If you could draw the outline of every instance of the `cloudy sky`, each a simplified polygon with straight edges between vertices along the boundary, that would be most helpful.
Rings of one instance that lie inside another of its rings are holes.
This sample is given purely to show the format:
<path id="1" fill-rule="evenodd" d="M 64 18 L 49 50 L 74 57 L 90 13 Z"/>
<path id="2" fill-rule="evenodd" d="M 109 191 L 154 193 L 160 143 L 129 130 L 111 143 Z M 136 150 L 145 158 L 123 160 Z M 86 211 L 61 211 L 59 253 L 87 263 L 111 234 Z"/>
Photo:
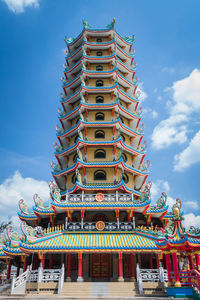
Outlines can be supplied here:
<path id="1" fill-rule="evenodd" d="M 0 117 L 1 123 L 0 140 L 0 215 L 3 221 L 8 216 L 16 223 L 16 214 L 18 199 L 23 198 L 31 206 L 33 193 L 37 192 L 44 200 L 48 200 L 48 188 L 47 183 L 51 178 L 50 162 L 53 158 L 53 143 L 56 139 L 55 127 L 58 122 L 57 117 L 57 109 L 59 105 L 59 93 L 61 89 L 60 77 L 62 76 L 64 59 L 64 36 L 75 37 L 82 31 L 82 16 L 95 28 L 105 28 L 115 16 L 116 20 L 116 29 L 122 36 L 136 34 L 136 39 L 134 43 L 137 72 L 143 94 L 142 107 L 145 126 L 145 138 L 148 142 L 147 158 L 151 161 L 150 175 L 149 179 L 153 182 L 152 197 L 154 201 L 158 198 L 163 191 L 167 192 L 169 204 L 172 204 L 175 198 L 181 198 L 183 205 L 186 225 L 200 225 L 199 181 L 200 175 L 200 42 L 199 34 L 200 30 L 200 2 L 196 0 L 170 0 L 166 1 L 154 0 L 143 0 L 139 1 L 131 0 L 116 1 L 106 0 L 97 1 L 35 0 L 0 0 L 0 96 L 1 102 Z"/>

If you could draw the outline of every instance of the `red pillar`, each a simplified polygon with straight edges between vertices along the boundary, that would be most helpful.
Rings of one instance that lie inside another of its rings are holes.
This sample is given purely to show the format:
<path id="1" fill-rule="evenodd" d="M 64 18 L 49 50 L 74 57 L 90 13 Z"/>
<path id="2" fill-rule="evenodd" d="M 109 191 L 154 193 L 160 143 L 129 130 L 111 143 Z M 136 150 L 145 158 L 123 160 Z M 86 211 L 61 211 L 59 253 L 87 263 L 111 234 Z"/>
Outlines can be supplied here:
<path id="1" fill-rule="evenodd" d="M 10 258 L 8 265 L 7 272 L 7 280 L 9 280 L 10 279 L 11 271 L 12 262 Z"/>
<path id="2" fill-rule="evenodd" d="M 26 271 L 27 267 L 27 257 L 24 258 L 23 267 L 23 273 Z"/>
<path id="3" fill-rule="evenodd" d="M 156 255 L 156 264 L 158 270 L 160 266 L 160 262 L 159 255 Z"/>
<path id="4" fill-rule="evenodd" d="M 66 279 L 68 282 L 71 281 L 71 261 L 72 255 L 70 252 L 67 256 L 67 279 Z"/>
<path id="5" fill-rule="evenodd" d="M 136 274 L 135 273 L 136 268 L 135 263 L 135 256 L 132 252 L 130 255 L 130 262 L 131 272 L 131 276 L 130 280 L 133 281 L 135 281 Z"/>
<path id="6" fill-rule="evenodd" d="M 175 252 L 173 252 L 172 255 L 173 263 L 174 271 L 175 281 L 175 285 L 176 287 L 180 287 L 181 285 L 179 278 L 178 269 L 177 253 Z"/>
<path id="7" fill-rule="evenodd" d="M 118 258 L 118 281 L 124 281 L 123 274 L 123 263 L 122 256 L 122 252 L 120 252 Z"/>
<path id="8" fill-rule="evenodd" d="M 80 251 L 78 254 L 78 275 L 77 282 L 83 282 L 83 265 L 82 258 L 82 254 Z"/>
<path id="9" fill-rule="evenodd" d="M 153 269 L 152 254 L 149 254 L 149 265 L 150 269 Z"/>
<path id="10" fill-rule="evenodd" d="M 20 263 L 20 260 L 17 264 L 17 268 L 16 277 L 18 277 L 20 272 L 21 261 Z"/>
<path id="11" fill-rule="evenodd" d="M 49 269 L 52 269 L 53 267 L 53 254 L 50 254 L 49 259 Z"/>
<path id="12" fill-rule="evenodd" d="M 42 265 L 43 270 L 45 267 L 45 254 L 43 254 L 42 257 L 41 261 Z"/>
<path id="13" fill-rule="evenodd" d="M 168 274 L 168 285 L 171 286 L 171 283 L 172 281 L 170 272 L 172 271 L 171 264 L 170 254 L 169 253 L 165 253 L 166 262 L 166 266 Z"/>
<path id="14" fill-rule="evenodd" d="M 197 251 L 195 254 L 196 266 L 196 268 L 199 272 L 200 268 L 200 261 L 199 254 Z"/>
<path id="15" fill-rule="evenodd" d="M 189 253 L 188 258 L 189 262 L 190 270 L 193 270 L 194 269 L 194 265 L 192 255 L 190 254 Z"/>

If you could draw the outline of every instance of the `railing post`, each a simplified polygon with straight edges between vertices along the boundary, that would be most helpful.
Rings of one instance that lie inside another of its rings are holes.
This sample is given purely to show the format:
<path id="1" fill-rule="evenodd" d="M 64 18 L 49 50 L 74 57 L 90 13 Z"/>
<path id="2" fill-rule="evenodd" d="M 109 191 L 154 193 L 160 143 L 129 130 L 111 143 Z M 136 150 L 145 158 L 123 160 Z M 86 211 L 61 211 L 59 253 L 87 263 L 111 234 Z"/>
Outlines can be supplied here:
<path id="1" fill-rule="evenodd" d="M 160 282 L 164 282 L 164 271 L 163 267 L 159 267 L 159 280 Z"/>
<path id="2" fill-rule="evenodd" d="M 82 202 L 84 202 L 84 191 L 82 189 Z"/>
<path id="3" fill-rule="evenodd" d="M 137 264 L 136 271 L 137 280 L 139 292 L 140 296 L 141 295 L 143 294 L 142 279 L 140 271 L 139 264 Z"/>
<path id="4" fill-rule="evenodd" d="M 118 202 L 119 198 L 118 191 L 116 191 L 116 202 Z"/>
<path id="5" fill-rule="evenodd" d="M 36 282 L 41 283 L 42 282 L 43 272 L 42 264 L 40 262 L 40 265 L 38 269 L 38 281 Z"/>
<path id="6" fill-rule="evenodd" d="M 58 293 L 59 295 L 62 291 L 62 289 L 64 281 L 64 265 L 63 263 L 60 271 L 60 275 L 58 285 Z"/>
<path id="7" fill-rule="evenodd" d="M 14 286 L 16 277 L 14 273 L 12 280 L 11 286 L 11 290 L 10 294 L 12 295 L 14 291 Z"/>

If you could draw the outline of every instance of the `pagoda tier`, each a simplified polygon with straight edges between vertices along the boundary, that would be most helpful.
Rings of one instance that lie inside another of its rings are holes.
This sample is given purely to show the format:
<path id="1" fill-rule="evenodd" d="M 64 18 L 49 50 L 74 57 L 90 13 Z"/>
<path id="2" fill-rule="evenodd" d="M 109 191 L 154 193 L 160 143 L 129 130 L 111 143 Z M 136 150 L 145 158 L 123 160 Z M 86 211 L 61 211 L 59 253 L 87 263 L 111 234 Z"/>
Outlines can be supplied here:
<path id="1" fill-rule="evenodd" d="M 65 58 L 63 83 L 63 94 L 60 95 L 62 108 L 58 109 L 61 126 L 56 127 L 59 144 L 54 143 L 57 164 L 51 163 L 53 170 L 52 174 L 61 191 L 61 196 L 67 193 L 76 193 L 80 190 L 89 193 L 101 191 L 112 193 L 116 191 L 133 194 L 134 199 L 139 199 L 141 195 L 141 190 L 148 176 L 149 161 L 144 162 L 146 142 L 142 143 L 144 124 L 140 125 L 142 108 L 138 109 L 138 102 L 137 79 L 134 80 L 136 64 L 133 65 L 134 54 L 131 50 L 132 39 L 120 37 L 113 28 L 104 31 L 100 30 L 89 30 L 85 28 L 81 35 L 73 40 L 66 40 L 68 51 Z"/>

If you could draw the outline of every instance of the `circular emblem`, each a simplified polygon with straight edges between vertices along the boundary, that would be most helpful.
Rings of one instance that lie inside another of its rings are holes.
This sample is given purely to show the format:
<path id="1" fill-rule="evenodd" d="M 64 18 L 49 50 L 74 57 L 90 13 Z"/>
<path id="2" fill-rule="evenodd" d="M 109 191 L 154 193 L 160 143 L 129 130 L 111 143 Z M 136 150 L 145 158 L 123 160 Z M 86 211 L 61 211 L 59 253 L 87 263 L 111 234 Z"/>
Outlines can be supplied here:
<path id="1" fill-rule="evenodd" d="M 104 199 L 104 194 L 102 193 L 97 193 L 95 198 L 96 198 L 97 203 L 98 202 L 102 202 Z"/>
<path id="2" fill-rule="evenodd" d="M 102 221 L 98 221 L 96 224 L 96 229 L 100 231 L 104 230 L 105 226 L 105 223 Z"/>

